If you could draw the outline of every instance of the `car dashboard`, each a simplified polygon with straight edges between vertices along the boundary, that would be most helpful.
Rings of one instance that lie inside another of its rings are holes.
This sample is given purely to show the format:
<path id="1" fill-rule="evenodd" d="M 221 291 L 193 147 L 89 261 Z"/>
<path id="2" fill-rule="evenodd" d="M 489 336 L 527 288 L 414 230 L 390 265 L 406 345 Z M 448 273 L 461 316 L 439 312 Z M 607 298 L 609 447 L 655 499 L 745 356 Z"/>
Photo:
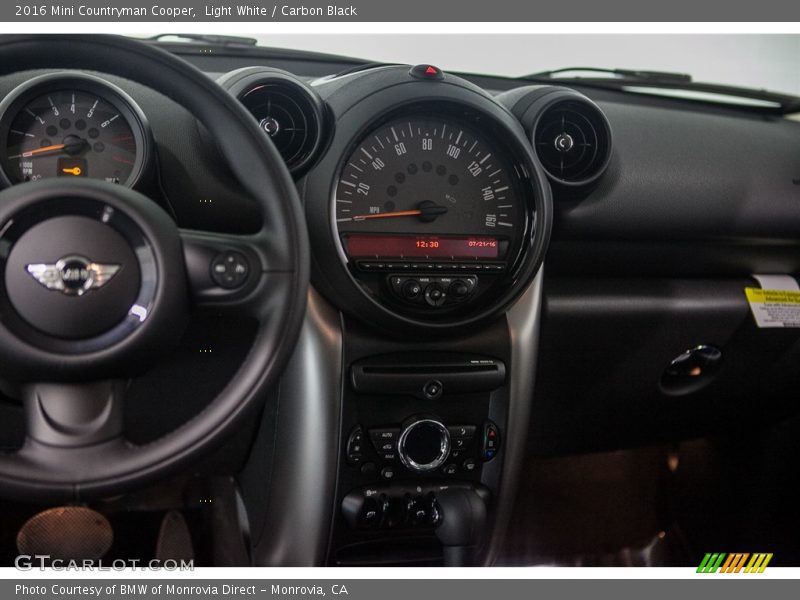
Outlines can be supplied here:
<path id="1" fill-rule="evenodd" d="M 758 274 L 794 275 L 800 271 L 800 122 L 754 109 L 610 90 L 574 82 L 533 83 L 505 78 L 444 72 L 436 65 L 365 65 L 344 58 L 201 52 L 189 44 L 158 44 L 191 62 L 242 103 L 280 152 L 300 192 L 311 244 L 311 289 L 304 331 L 279 387 L 265 401 L 265 413 L 220 453 L 218 469 L 236 469 L 255 564 L 435 565 L 444 559 L 435 531 L 443 516 L 437 497 L 445 490 L 468 490 L 487 506 L 473 563 L 495 565 L 511 529 L 530 459 L 619 450 L 743 432 L 744 436 L 794 415 L 800 353 L 796 328 L 757 328 L 744 291 Z M 0 178 L 3 186 L 56 177 L 100 179 L 140 191 L 167 210 L 180 227 L 241 234 L 257 231 L 262 217 L 209 133 L 188 111 L 161 93 L 111 74 L 70 71 L 17 72 L 0 78 Z M 128 418 L 143 443 L 204 407 L 245 354 L 252 334 L 249 323 L 208 314 L 196 317 L 183 348 L 187 357 L 214 347 L 215 362 L 194 367 L 188 378 L 185 358 L 133 383 Z M 4 446 L 18 444 L 13 425 L 22 418 L 16 407 L 5 406 Z M 223 266 L 212 275 L 221 287 L 236 288 L 241 273 Z M 175 406 L 162 422 L 154 423 L 148 410 L 171 397 Z"/>

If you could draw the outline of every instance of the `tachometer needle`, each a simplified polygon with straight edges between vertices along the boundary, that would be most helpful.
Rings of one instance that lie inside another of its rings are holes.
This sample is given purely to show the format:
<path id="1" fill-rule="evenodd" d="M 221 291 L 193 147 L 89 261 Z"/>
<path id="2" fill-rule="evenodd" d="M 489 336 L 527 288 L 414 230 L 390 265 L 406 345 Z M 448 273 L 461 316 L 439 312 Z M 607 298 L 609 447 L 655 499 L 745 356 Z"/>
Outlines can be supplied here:
<path id="1" fill-rule="evenodd" d="M 60 144 L 51 145 L 24 152 L 20 154 L 7 157 L 10 159 L 21 158 L 26 158 L 44 153 L 56 151 L 64 149 L 66 146 L 64 143 Z"/>

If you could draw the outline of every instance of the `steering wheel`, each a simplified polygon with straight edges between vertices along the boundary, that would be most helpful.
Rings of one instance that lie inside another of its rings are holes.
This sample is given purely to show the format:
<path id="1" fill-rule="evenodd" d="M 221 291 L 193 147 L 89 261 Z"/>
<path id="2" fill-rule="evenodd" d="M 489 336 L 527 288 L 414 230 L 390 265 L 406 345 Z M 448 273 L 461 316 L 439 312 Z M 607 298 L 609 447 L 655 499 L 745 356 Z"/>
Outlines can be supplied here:
<path id="1" fill-rule="evenodd" d="M 150 87 L 183 106 L 208 128 L 242 186 L 256 200 L 264 218 L 260 232 L 243 236 L 180 229 L 156 203 L 130 188 L 99 181 L 58 178 L 16 185 L 0 192 L 0 375 L 20 389 L 25 412 L 26 438 L 20 450 L 0 455 L 0 494 L 27 500 L 67 501 L 120 493 L 169 474 L 221 443 L 240 423 L 258 409 L 267 389 L 276 382 L 296 343 L 303 320 L 308 283 L 308 239 L 296 187 L 278 152 L 244 108 L 205 74 L 179 58 L 141 42 L 112 36 L 36 36 L 0 37 L 0 74 L 31 69 L 85 69 L 117 75 Z M 174 431 L 146 445 L 135 445 L 125 439 L 122 412 L 127 379 L 151 366 L 160 350 L 177 342 L 193 304 L 256 318 L 259 324 L 251 350 L 231 381 L 205 409 Z M 235 287 L 215 283 L 211 266 L 227 261 L 235 267 L 242 283 Z"/>

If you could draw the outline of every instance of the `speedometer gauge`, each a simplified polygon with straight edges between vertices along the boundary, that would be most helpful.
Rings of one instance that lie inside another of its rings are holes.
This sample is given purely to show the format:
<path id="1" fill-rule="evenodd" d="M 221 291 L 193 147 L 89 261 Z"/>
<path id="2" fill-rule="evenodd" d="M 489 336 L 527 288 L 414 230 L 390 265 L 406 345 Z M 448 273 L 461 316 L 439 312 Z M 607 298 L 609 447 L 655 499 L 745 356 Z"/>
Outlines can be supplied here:
<path id="1" fill-rule="evenodd" d="M 147 150 L 143 119 L 130 99 L 109 83 L 92 76 L 55 74 L 37 78 L 16 89 L 0 107 L 0 140 L 3 144 L 0 163 L 7 182 L 11 184 L 55 177 L 85 177 L 130 186 L 134 184 L 142 171 Z"/>
<path id="2" fill-rule="evenodd" d="M 335 194 L 335 221 L 346 253 L 351 257 L 384 257 L 457 260 L 501 259 L 525 228 L 525 205 L 517 186 L 519 178 L 514 172 L 515 167 L 497 141 L 484 136 L 459 121 L 445 117 L 395 118 L 367 134 L 345 159 Z"/>

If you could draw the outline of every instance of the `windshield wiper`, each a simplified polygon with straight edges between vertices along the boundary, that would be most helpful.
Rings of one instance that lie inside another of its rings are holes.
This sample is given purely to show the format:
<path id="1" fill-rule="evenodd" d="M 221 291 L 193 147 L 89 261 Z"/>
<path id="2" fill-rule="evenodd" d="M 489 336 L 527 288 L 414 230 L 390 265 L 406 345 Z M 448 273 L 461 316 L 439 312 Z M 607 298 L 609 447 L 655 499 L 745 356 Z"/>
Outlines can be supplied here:
<path id="1" fill-rule="evenodd" d="M 636 79 L 637 81 L 666 82 L 670 83 L 675 82 L 680 82 L 687 83 L 692 81 L 692 77 L 688 74 L 673 72 L 608 68 L 586 67 L 567 67 L 534 73 L 520 77 L 520 79 L 563 79 L 563 74 L 577 72 L 601 73 L 628 79 Z"/>
<path id="2" fill-rule="evenodd" d="M 151 41 L 162 41 L 166 38 L 177 38 L 208 44 L 219 46 L 257 46 L 258 40 L 254 38 L 236 36 L 181 33 L 162 33 L 146 38 Z"/>
<path id="3" fill-rule="evenodd" d="M 535 73 L 516 78 L 521 81 L 554 85 L 563 81 L 574 85 L 614 90 L 632 93 L 667 96 L 675 98 L 717 104 L 727 104 L 785 115 L 800 112 L 800 97 L 760 89 L 746 88 L 720 84 L 694 82 L 689 74 L 656 71 L 623 69 L 611 69 L 588 67 L 569 67 Z M 568 76 L 563 74 L 572 72 L 585 72 L 602 74 L 602 76 Z"/>

